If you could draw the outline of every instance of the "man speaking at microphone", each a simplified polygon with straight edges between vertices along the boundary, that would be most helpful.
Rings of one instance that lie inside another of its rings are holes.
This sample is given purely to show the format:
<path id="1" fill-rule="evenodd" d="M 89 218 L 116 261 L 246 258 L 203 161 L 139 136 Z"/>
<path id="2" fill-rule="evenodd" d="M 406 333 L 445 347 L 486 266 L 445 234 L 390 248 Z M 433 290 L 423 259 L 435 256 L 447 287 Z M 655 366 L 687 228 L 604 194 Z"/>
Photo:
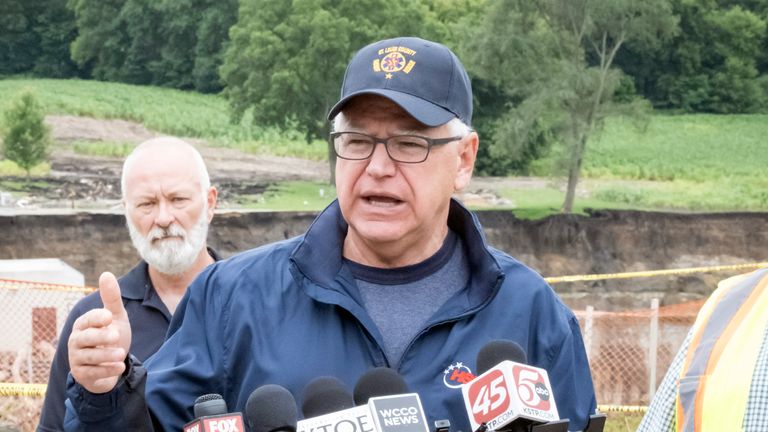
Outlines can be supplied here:
<path id="1" fill-rule="evenodd" d="M 128 319 L 115 298 L 118 286 L 112 275 L 104 274 L 99 283 L 106 308 L 78 320 L 69 342 L 73 381 L 69 389 L 68 428 L 119 429 L 121 419 L 140 415 L 124 408 L 137 406 L 146 372 L 144 396 L 149 415 L 166 430 L 178 430 L 191 419 L 194 398 L 207 393 L 221 393 L 229 407 L 241 412 L 251 391 L 266 383 L 280 384 L 298 396 L 306 384 L 318 376 L 335 376 L 350 387 L 369 369 L 383 365 L 395 368 L 421 397 L 428 420 L 450 419 L 452 432 L 471 432 L 459 386 L 473 377 L 474 360 L 480 348 L 492 339 L 509 339 L 526 349 L 529 363 L 548 371 L 561 417 L 571 419 L 571 430 L 583 429 L 596 406 L 592 382 L 577 320 L 539 275 L 506 254 L 487 245 L 477 218 L 451 196 L 470 183 L 479 143 L 478 134 L 471 129 L 472 93 L 469 78 L 458 58 L 444 45 L 416 38 L 404 37 L 376 42 L 359 50 L 348 65 L 338 103 L 330 109 L 331 137 L 338 160 L 336 166 L 337 199 L 324 210 L 302 236 L 242 253 L 208 268 L 193 282 L 173 319 L 165 345 L 144 365 L 127 355 L 131 337 Z"/>

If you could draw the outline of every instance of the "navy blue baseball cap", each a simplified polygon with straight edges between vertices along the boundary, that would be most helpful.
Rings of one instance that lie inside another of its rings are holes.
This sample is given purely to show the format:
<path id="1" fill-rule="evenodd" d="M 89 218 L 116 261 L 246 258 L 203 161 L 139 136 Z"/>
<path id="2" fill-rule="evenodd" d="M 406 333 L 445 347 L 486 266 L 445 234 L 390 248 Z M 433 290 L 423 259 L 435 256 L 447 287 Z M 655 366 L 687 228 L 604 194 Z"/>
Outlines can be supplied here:
<path id="1" fill-rule="evenodd" d="M 356 96 L 364 94 L 374 94 L 386 97 L 398 105 L 420 122 L 431 127 L 442 125 L 455 117 L 463 121 L 466 125 L 471 126 L 472 110 L 472 93 L 470 80 L 464 67 L 454 53 L 444 45 L 414 37 L 402 37 L 375 42 L 363 48 L 356 53 L 347 67 L 342 86 L 340 99 L 329 112 L 328 119 L 332 120 L 343 108 L 346 103 Z"/>

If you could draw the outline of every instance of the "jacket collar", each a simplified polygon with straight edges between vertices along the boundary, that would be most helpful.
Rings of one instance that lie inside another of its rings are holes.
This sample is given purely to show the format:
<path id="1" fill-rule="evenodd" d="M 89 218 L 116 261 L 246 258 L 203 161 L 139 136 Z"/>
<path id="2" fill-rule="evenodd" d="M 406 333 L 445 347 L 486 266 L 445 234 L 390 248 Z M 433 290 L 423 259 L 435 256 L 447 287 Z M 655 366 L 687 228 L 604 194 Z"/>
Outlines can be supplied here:
<path id="1" fill-rule="evenodd" d="M 312 223 L 302 240 L 292 253 L 291 259 L 299 272 L 316 284 L 335 291 L 344 291 L 341 286 L 349 282 L 348 272 L 342 272 L 342 249 L 348 226 L 342 215 L 338 202 L 334 200 Z M 464 242 L 468 256 L 471 271 L 470 288 L 467 294 L 468 307 L 478 306 L 488 300 L 495 293 L 503 274 L 488 245 L 477 217 L 457 201 L 451 198 L 448 220 L 449 227 L 460 236 Z M 343 293 L 346 297 L 348 292 Z"/>

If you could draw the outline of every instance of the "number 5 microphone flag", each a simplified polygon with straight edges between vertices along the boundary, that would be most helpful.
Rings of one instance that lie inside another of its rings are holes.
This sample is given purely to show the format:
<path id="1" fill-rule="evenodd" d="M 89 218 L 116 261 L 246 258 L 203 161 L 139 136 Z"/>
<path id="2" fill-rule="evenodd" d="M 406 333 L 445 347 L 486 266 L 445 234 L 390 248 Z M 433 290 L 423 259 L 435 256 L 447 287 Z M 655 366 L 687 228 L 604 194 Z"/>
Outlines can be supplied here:
<path id="1" fill-rule="evenodd" d="M 559 420 L 558 414 L 547 372 L 543 369 L 506 360 L 461 387 L 472 430 L 476 430 L 483 422 L 491 430 L 496 430 L 518 419 L 526 419 L 531 421 L 544 423 Z"/>

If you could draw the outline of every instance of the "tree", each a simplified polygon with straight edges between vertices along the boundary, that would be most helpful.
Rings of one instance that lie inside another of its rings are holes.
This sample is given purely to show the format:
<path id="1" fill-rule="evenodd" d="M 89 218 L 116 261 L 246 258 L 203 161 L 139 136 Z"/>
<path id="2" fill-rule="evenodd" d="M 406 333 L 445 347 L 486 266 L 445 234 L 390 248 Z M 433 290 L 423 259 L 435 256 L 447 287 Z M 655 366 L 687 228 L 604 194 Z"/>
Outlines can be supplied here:
<path id="1" fill-rule="evenodd" d="M 32 72 L 39 76 L 61 78 L 74 76 L 78 74 L 78 69 L 70 54 L 70 45 L 77 35 L 77 30 L 74 15 L 66 6 L 66 0 L 46 0 L 44 8 L 35 15 L 34 31 L 39 37 L 39 53 L 35 61 Z"/>
<path id="2" fill-rule="evenodd" d="M 36 35 L 31 31 L 32 21 L 30 21 L 25 0 L 5 0 L 0 11 L 0 53 L 0 74 L 11 74 L 23 72 L 32 68 L 39 49 L 39 43 Z"/>
<path id="3" fill-rule="evenodd" d="M 44 123 L 44 113 L 42 107 L 31 90 L 24 90 L 5 113 L 5 126 L 7 131 L 3 139 L 3 150 L 4 156 L 24 169 L 29 177 L 31 168 L 38 164 L 46 159 L 50 140 L 48 127 Z"/>
<path id="4" fill-rule="evenodd" d="M 0 15 L 0 74 L 33 73 L 37 75 L 56 77 L 67 77 L 76 74 L 77 70 L 69 55 L 69 45 L 76 35 L 74 16 L 65 8 L 66 0 L 4 0 Z"/>
<path id="5" fill-rule="evenodd" d="M 497 0 L 491 2 L 484 20 L 465 40 L 461 51 L 470 61 L 471 69 L 477 76 L 494 84 L 505 93 L 509 108 L 498 120 L 493 136 L 494 146 L 491 150 L 499 154 L 512 154 L 528 151 L 539 151 L 541 144 L 565 146 L 568 185 L 562 212 L 571 213 L 587 142 L 608 114 L 618 110 L 614 94 L 621 81 L 622 72 L 612 67 L 617 53 L 624 44 L 655 45 L 674 34 L 677 22 L 667 0 L 651 0 L 640 2 L 628 0 Z M 632 105 L 638 107 L 644 105 L 639 102 Z"/>
<path id="6" fill-rule="evenodd" d="M 760 88 L 758 75 L 763 74 L 763 80 L 768 80 L 768 34 L 765 27 L 768 20 L 768 4 L 763 0 L 671 0 L 673 13 L 680 17 L 680 32 L 657 49 L 649 50 L 642 47 L 631 46 L 617 57 L 616 64 L 634 78 L 638 90 L 658 107 L 693 112 L 739 113 L 757 111 L 768 98 L 768 92 Z"/>
<path id="7" fill-rule="evenodd" d="M 163 17 L 160 31 L 164 42 L 161 51 L 161 59 L 154 67 L 160 85 L 184 89 L 193 89 L 207 93 L 220 91 L 222 87 L 218 71 L 221 64 L 225 45 L 229 38 L 229 29 L 237 20 L 238 0 L 217 1 L 213 0 L 165 0 L 158 5 Z"/>
<path id="8" fill-rule="evenodd" d="M 230 40 L 220 72 L 226 86 L 224 93 L 231 103 L 234 121 L 241 121 L 248 111 L 253 123 L 281 127 L 296 127 L 310 139 L 315 138 L 325 139 L 330 129 L 325 116 L 337 99 L 346 64 L 356 50 L 379 39 L 407 34 L 429 36 L 432 29 L 424 19 L 427 12 L 423 4 L 406 0 L 295 0 L 291 2 L 260 0 L 242 1 L 237 24 L 230 30 Z M 333 179 L 334 154 L 329 142 L 329 157 Z"/>
<path id="9" fill-rule="evenodd" d="M 125 60 L 125 48 L 128 42 L 128 36 L 120 18 L 120 12 L 125 0 L 68 0 L 68 6 L 74 13 L 78 30 L 78 35 L 71 45 L 71 55 L 73 60 L 90 75 L 97 79 L 104 80 L 117 80 Z"/>

